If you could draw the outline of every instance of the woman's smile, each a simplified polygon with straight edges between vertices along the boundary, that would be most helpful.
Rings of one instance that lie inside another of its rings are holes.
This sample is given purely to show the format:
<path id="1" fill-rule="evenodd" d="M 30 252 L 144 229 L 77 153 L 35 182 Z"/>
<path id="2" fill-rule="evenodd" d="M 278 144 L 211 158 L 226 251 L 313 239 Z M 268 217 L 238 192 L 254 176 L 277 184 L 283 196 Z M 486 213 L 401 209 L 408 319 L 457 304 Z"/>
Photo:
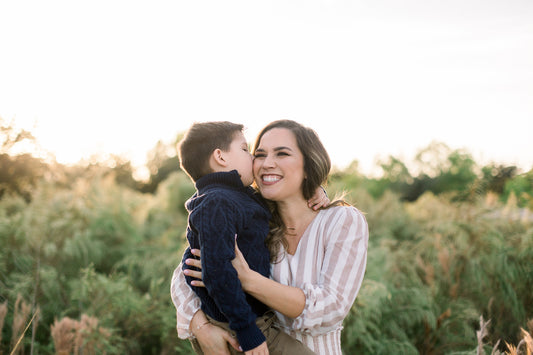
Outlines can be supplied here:
<path id="1" fill-rule="evenodd" d="M 266 174 L 261 176 L 262 182 L 266 185 L 274 184 L 281 180 L 283 178 L 279 175 L 271 174 Z"/>
<path id="2" fill-rule="evenodd" d="M 276 201 L 282 201 L 292 197 L 298 196 L 303 198 L 301 188 L 304 175 L 304 167 L 303 156 L 298 146 L 295 135 L 288 129 L 284 128 L 273 128 L 265 133 L 260 140 L 260 143 L 254 153 L 255 156 L 253 164 L 254 175 L 258 186 L 264 198 Z"/>

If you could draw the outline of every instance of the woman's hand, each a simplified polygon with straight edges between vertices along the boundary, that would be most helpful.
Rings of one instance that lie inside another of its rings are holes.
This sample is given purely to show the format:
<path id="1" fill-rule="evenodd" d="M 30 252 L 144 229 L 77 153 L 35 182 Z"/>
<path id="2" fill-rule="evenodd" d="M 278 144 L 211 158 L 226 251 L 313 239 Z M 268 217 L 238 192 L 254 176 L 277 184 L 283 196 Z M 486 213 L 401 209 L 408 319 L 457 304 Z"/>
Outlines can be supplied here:
<path id="1" fill-rule="evenodd" d="M 319 186 L 316 190 L 314 195 L 307 201 L 308 203 L 308 207 L 313 209 L 314 210 L 318 210 L 319 208 L 326 207 L 330 204 L 330 200 L 327 195 L 325 189 L 321 186 Z"/>
<path id="2" fill-rule="evenodd" d="M 228 343 L 234 348 L 239 351 L 242 351 L 236 338 L 233 338 L 230 333 L 223 329 L 215 325 L 211 324 L 207 324 L 200 329 L 195 335 L 200 346 L 204 353 L 205 354 L 226 355 L 230 355 L 230 352 L 228 348 Z"/>
<path id="3" fill-rule="evenodd" d="M 242 288 L 247 292 L 247 283 L 248 277 L 252 271 L 239 248 L 235 242 L 235 258 L 231 262 L 235 270 L 237 271 L 239 279 L 241 282 Z"/>
<path id="4" fill-rule="evenodd" d="M 196 271 L 189 269 L 185 269 L 184 272 L 185 275 L 198 279 L 198 280 L 191 281 L 191 285 L 193 286 L 200 287 L 205 287 L 205 285 L 202 280 L 202 272 L 200 271 Z M 188 265 L 193 266 L 200 269 L 202 268 L 200 259 L 186 259 L 185 262 Z M 201 258 L 201 251 L 198 249 L 191 249 L 192 254 Z"/>
<path id="5" fill-rule="evenodd" d="M 252 270 L 251 270 L 242 253 L 238 247 L 236 242 L 235 247 L 235 252 L 236 256 L 231 262 L 233 266 L 237 272 L 243 288 L 246 292 L 246 282 Z M 185 275 L 198 279 L 191 282 L 191 285 L 199 287 L 206 287 L 202 280 L 202 275 L 201 271 L 196 271 L 188 269 L 185 269 L 184 272 Z M 196 267 L 201 269 L 201 259 L 186 259 L 185 264 Z M 200 250 L 196 249 L 191 249 L 192 254 L 201 258 L 201 254 Z"/>
<path id="6" fill-rule="evenodd" d="M 236 338 L 233 338 L 229 332 L 217 326 L 210 323 L 202 311 L 198 311 L 191 321 L 190 327 L 198 342 L 202 350 L 205 354 L 226 355 L 230 355 L 228 347 L 228 343 L 234 348 L 239 351 L 242 351 Z"/>
<path id="7" fill-rule="evenodd" d="M 241 282 L 243 289 L 246 290 L 246 281 L 248 277 L 252 271 L 239 248 L 235 242 L 235 258 L 231 262 L 238 274 L 239 279 Z M 199 287 L 206 287 L 202 280 L 202 272 L 188 269 L 185 269 L 184 272 L 185 275 L 198 279 L 198 280 L 191 281 L 191 285 Z M 186 259 L 185 264 L 196 267 L 201 269 L 201 259 Z M 191 249 L 192 254 L 201 258 L 201 251 L 197 249 Z"/>

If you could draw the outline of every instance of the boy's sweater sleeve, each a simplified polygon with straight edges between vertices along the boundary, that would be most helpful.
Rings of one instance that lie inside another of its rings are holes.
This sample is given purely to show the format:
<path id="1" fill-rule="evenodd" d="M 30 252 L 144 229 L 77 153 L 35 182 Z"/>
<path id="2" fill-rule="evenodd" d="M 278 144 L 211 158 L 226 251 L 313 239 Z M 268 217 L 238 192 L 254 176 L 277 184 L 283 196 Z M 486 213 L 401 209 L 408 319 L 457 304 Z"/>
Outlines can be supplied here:
<path id="1" fill-rule="evenodd" d="M 228 319 L 230 328 L 236 332 L 237 338 L 243 350 L 246 351 L 255 348 L 265 341 L 265 337 L 256 324 L 256 316 L 247 301 L 236 271 L 230 262 L 235 256 L 235 236 L 237 232 L 237 226 L 241 217 L 236 210 L 232 208 L 229 201 L 221 199 L 214 199 L 205 202 L 195 215 L 194 223 L 198 229 L 201 253 L 202 271 L 203 280 L 210 296 L 218 308 Z"/>

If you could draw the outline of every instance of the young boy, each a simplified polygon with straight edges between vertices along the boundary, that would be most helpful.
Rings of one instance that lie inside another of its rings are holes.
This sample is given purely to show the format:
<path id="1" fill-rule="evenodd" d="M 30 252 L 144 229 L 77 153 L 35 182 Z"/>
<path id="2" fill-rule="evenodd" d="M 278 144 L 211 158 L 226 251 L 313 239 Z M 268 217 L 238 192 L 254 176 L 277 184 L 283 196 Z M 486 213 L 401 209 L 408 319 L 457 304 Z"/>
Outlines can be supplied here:
<path id="1" fill-rule="evenodd" d="M 248 145 L 242 131 L 243 125 L 226 122 L 205 122 L 192 125 L 179 145 L 179 155 L 181 167 L 195 183 L 197 191 L 185 204 L 189 214 L 187 230 L 188 247 L 183 256 L 183 268 L 190 268 L 184 264 L 187 258 L 195 258 L 190 249 L 201 249 L 202 277 L 206 288 L 191 286 L 192 278 L 186 276 L 187 283 L 200 298 L 202 310 L 213 323 L 234 331 L 243 351 L 264 350 L 268 345 L 270 353 L 312 354 L 308 348 L 279 329 L 271 327 L 272 315 L 268 307 L 243 291 L 237 273 L 230 263 L 235 256 L 235 242 L 237 237 L 239 247 L 250 267 L 268 278 L 270 270 L 269 252 L 265 244 L 265 239 L 269 231 L 270 212 L 259 194 L 250 186 L 253 181 L 252 163 L 253 159 L 248 149 Z M 193 347 L 199 354 L 201 350 L 193 342 Z M 275 338 L 275 345 L 270 340 Z"/>

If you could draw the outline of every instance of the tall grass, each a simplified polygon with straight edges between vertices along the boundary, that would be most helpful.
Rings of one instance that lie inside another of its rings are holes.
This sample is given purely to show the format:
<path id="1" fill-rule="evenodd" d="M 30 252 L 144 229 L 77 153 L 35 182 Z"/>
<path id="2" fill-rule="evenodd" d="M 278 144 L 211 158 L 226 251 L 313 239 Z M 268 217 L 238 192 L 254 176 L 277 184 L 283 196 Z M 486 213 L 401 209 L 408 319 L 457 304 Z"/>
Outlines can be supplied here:
<path id="1" fill-rule="evenodd" d="M 486 341 L 503 349 L 505 342 L 517 345 L 522 337 L 520 330 L 533 316 L 533 302 L 531 288 L 533 284 L 533 265 L 530 260 L 533 253 L 533 225 L 528 221 L 507 218 L 504 214 L 495 219 L 495 212 L 505 211 L 505 205 L 488 206 L 482 198 L 475 203 L 456 203 L 445 197 L 426 193 L 414 203 L 402 203 L 390 193 L 385 193 L 381 198 L 365 206 L 371 233 L 370 237 L 368 267 L 361 291 L 352 310 L 352 316 L 346 322 L 343 337 L 344 346 L 348 353 L 364 353 L 449 354 L 461 352 L 470 353 L 476 346 L 475 326 L 481 314 L 492 320 L 490 333 L 486 333 Z"/>
<path id="2" fill-rule="evenodd" d="M 21 337 L 20 350 L 42 354 L 79 353 L 81 349 L 110 354 L 190 354 L 189 342 L 176 339 L 175 312 L 169 296 L 170 277 L 181 256 L 187 217 L 183 205 L 195 189 L 184 174 L 176 173 L 161 184 L 155 194 L 142 194 L 117 184 L 112 176 L 95 174 L 88 178 L 80 177 L 64 183 L 42 182 L 33 193 L 30 203 L 16 196 L 4 196 L 0 202 L 0 323 L 3 327 L 0 339 L 0 352 L 7 353 L 13 350 L 13 340 Z M 529 339 L 522 329 L 532 334 L 527 322 L 533 318 L 533 226 L 529 218 L 517 218 L 517 203 L 502 204 L 498 198 L 490 197 L 468 202 L 457 202 L 449 196 L 426 193 L 414 202 L 404 202 L 389 190 L 375 198 L 358 184 L 360 180 L 349 176 L 344 180 L 337 180 L 327 188 L 331 196 L 346 189 L 348 200 L 365 213 L 370 226 L 370 237 L 367 272 L 359 295 L 345 322 L 342 339 L 346 354 L 475 354 L 479 350 L 488 354 L 494 351 L 525 353 Z M 480 331 L 480 316 L 490 321 L 481 338 L 475 333 Z M 24 333 L 38 307 L 41 313 Z"/>

